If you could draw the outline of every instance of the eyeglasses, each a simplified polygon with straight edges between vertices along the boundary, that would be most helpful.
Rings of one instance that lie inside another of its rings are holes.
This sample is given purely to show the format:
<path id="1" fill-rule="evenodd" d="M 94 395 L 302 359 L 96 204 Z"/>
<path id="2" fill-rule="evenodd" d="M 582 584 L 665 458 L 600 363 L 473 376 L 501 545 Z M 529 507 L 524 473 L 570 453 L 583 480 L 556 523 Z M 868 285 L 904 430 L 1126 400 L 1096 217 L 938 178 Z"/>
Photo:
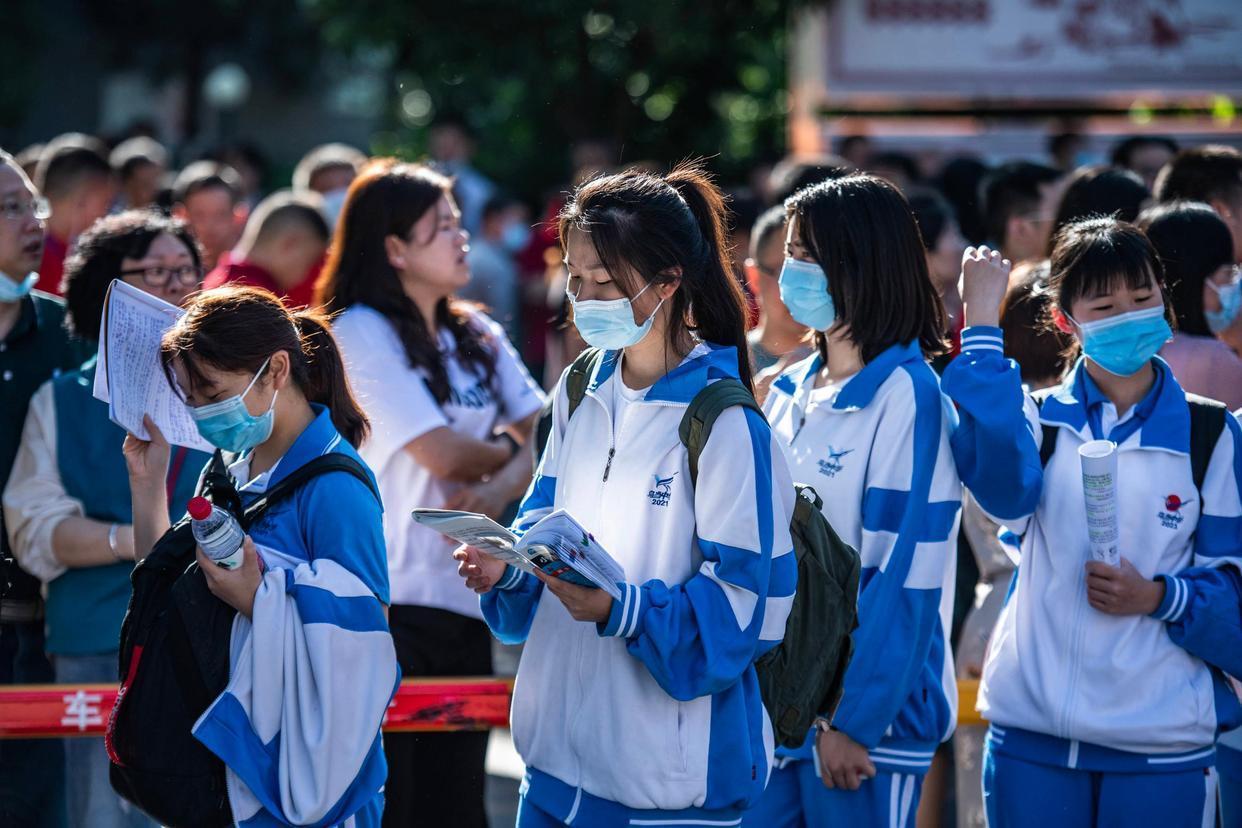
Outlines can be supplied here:
<path id="1" fill-rule="evenodd" d="M 10 221 L 18 221 L 32 215 L 36 220 L 43 221 L 47 220 L 51 214 L 50 202 L 40 196 L 29 200 L 7 199 L 0 203 L 0 217 Z"/>
<path id="2" fill-rule="evenodd" d="M 144 284 L 149 287 L 156 288 L 162 288 L 167 286 L 174 280 L 182 286 L 189 287 L 196 286 L 203 278 L 203 269 L 195 265 L 189 264 L 176 267 L 155 266 L 146 268 L 138 268 L 119 271 L 119 276 L 125 276 L 140 275 Z"/>

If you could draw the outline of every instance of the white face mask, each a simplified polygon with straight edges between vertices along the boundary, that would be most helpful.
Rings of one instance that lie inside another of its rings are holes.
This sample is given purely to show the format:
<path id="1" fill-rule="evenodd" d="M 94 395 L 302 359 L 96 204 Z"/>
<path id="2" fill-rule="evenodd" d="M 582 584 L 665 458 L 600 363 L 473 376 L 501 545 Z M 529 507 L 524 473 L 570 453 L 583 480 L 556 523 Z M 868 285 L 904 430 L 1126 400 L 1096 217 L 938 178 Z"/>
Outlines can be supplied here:
<path id="1" fill-rule="evenodd" d="M 616 350 L 632 346 L 641 341 L 651 329 L 655 317 L 663 303 L 663 298 L 642 324 L 635 323 L 631 299 L 623 298 L 612 300 L 578 300 L 567 289 L 566 293 L 573 305 L 575 326 L 585 341 L 591 346 L 608 350 Z M 633 299 L 640 297 L 652 285 L 648 284 Z"/>

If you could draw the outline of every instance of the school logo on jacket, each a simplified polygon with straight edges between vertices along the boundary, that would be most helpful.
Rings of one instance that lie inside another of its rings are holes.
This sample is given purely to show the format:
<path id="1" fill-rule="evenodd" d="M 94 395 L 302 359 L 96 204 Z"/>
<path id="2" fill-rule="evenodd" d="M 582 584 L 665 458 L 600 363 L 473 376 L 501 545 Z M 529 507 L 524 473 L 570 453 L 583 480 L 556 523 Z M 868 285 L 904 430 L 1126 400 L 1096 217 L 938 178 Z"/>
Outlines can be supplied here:
<path id="1" fill-rule="evenodd" d="M 667 507 L 671 496 L 671 485 L 676 475 L 676 471 L 674 474 L 666 478 L 662 478 L 659 474 L 654 475 L 654 486 L 647 494 L 651 505 L 656 506 Z"/>
<path id="2" fill-rule="evenodd" d="M 820 473 L 828 477 L 833 477 L 843 469 L 842 458 L 854 451 L 853 449 L 848 449 L 837 451 L 830 444 L 828 447 L 828 458 L 819 460 L 818 463 Z"/>
<path id="3" fill-rule="evenodd" d="M 1177 530 L 1185 519 L 1179 510 L 1195 501 L 1191 500 L 1184 501 L 1176 494 L 1168 494 L 1164 500 L 1164 509 L 1158 512 L 1158 517 L 1163 527 Z"/>

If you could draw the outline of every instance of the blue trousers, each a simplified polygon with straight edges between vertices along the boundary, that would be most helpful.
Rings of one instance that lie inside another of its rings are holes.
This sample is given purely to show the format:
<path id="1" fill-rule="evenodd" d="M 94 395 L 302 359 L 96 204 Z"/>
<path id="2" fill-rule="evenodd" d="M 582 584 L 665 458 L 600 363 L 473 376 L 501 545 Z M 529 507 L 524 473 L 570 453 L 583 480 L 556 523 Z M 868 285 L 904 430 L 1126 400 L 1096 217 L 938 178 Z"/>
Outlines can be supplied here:
<path id="1" fill-rule="evenodd" d="M 1221 828 L 1242 828 L 1242 752 L 1229 746 L 1217 743 L 1217 766 L 1219 773 L 1221 820 Z"/>
<path id="2" fill-rule="evenodd" d="M 745 813 L 742 825 L 754 828 L 811 828 L 853 826 L 886 826 L 890 828 L 913 828 L 923 781 L 923 775 L 881 772 L 874 778 L 863 782 L 858 791 L 827 789 L 820 778 L 813 760 L 797 760 L 773 771 L 764 794 L 757 805 Z"/>
<path id="3" fill-rule="evenodd" d="M 984 801 L 990 828 L 1040 828 L 1051 825 L 1061 828 L 1125 828 L 1129 826 L 1150 825 L 1165 828 L 1200 828 L 1214 825 L 1217 789 L 1215 768 L 1159 773 L 1131 773 L 1090 771 L 1033 763 L 994 752 L 989 745 L 985 753 L 983 779 Z"/>

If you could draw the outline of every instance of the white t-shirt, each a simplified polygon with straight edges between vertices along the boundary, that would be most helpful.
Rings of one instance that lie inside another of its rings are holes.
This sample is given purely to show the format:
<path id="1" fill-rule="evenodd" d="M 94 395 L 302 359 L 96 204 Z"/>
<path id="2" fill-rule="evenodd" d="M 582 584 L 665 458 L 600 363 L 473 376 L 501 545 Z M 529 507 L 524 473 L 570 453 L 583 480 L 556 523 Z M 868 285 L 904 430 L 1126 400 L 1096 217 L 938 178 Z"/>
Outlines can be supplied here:
<path id="1" fill-rule="evenodd" d="M 409 514 L 413 508 L 440 508 L 462 484 L 433 477 L 405 448 L 411 441 L 441 426 L 477 439 L 486 439 L 496 428 L 520 421 L 541 409 L 544 397 L 499 325 L 481 312 L 472 312 L 472 323 L 489 334 L 496 353 L 496 371 L 490 387 L 457 358 L 456 342 L 448 331 L 441 332 L 440 345 L 447 367 L 451 396 L 441 407 L 426 384 L 424 371 L 412 368 L 395 329 L 383 315 L 366 305 L 352 305 L 334 321 L 333 331 L 343 353 L 353 391 L 371 421 L 371 435 L 359 452 L 377 476 L 385 510 L 384 519 L 392 603 L 440 608 L 481 619 L 476 595 L 465 587 L 451 554 L 457 545 L 440 534 L 415 524 Z"/>

